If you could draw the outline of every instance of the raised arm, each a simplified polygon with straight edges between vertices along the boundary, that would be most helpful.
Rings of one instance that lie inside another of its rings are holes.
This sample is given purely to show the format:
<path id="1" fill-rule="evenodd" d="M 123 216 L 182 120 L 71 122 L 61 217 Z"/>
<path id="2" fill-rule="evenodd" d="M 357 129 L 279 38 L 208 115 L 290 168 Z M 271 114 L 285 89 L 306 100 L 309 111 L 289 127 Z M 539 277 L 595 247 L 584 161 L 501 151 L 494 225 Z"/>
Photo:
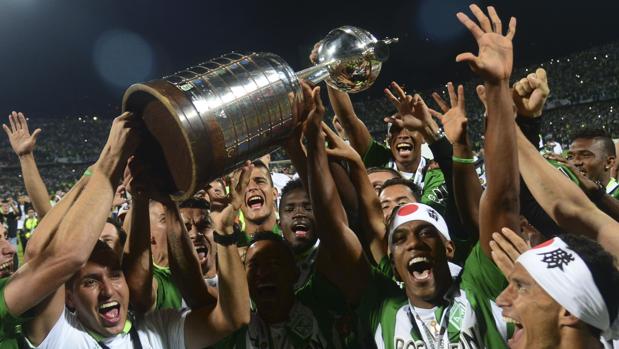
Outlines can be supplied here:
<path id="1" fill-rule="evenodd" d="M 479 232 L 479 207 L 481 195 L 483 190 L 475 168 L 474 157 L 467 132 L 468 121 L 465 108 L 464 89 L 462 85 L 457 86 L 457 94 L 451 82 L 447 84 L 450 101 L 450 106 L 435 92 L 432 96 L 444 114 L 429 110 L 442 123 L 446 136 L 453 146 L 452 177 L 453 184 L 451 194 L 454 198 L 455 204 L 460 220 L 466 229 L 475 233 Z"/>
<path id="2" fill-rule="evenodd" d="M 40 174 L 33 155 L 34 150 L 37 138 L 42 129 L 36 129 L 30 134 L 25 116 L 21 112 L 17 113 L 13 111 L 9 117 L 9 121 L 10 127 L 3 123 L 3 128 L 8 137 L 12 148 L 20 160 L 20 164 L 25 187 L 35 211 L 38 215 L 41 220 L 51 208 L 48 190 Z"/>
<path id="3" fill-rule="evenodd" d="M 535 199 L 559 226 L 566 231 L 573 234 L 584 235 L 596 240 L 608 251 L 615 256 L 619 258 L 619 223 L 598 209 L 587 197 L 581 189 L 547 162 L 527 139 L 522 132 L 518 129 L 518 151 L 520 172 Z"/>
<path id="4" fill-rule="evenodd" d="M 250 317 L 250 306 L 249 291 L 245 273 L 236 244 L 221 241 L 216 243 L 217 253 L 217 259 L 219 296 L 215 307 L 209 306 L 194 310 L 187 317 L 185 328 L 185 342 L 188 349 L 199 349 L 210 346 L 239 328 L 249 323 Z M 249 182 L 253 166 L 248 161 L 233 184 L 231 194 L 233 199 L 222 212 L 215 224 L 216 233 L 228 239 L 234 234 L 233 223 L 234 217 L 242 204 L 242 194 Z M 204 331 L 206 327 L 210 331 Z"/>
<path id="5" fill-rule="evenodd" d="M 387 248 L 386 229 L 382 214 L 380 202 L 373 187 L 372 186 L 367 175 L 367 171 L 360 156 L 351 146 L 346 143 L 333 131 L 326 124 L 322 123 L 322 128 L 329 146 L 326 152 L 330 158 L 347 161 L 350 167 L 350 178 L 358 194 L 359 206 L 359 216 L 361 220 L 359 226 L 363 231 L 365 235 L 363 239 L 367 243 L 373 259 L 378 264 L 387 253 Z"/>
<path id="6" fill-rule="evenodd" d="M 92 168 L 90 179 L 79 196 L 67 211 L 55 232 L 38 230 L 36 234 L 53 235 L 45 249 L 21 267 L 11 278 L 4 292 L 5 302 L 10 313 L 14 315 L 22 314 L 41 302 L 43 307 L 38 309 L 33 319 L 26 328 L 28 338 L 35 344 L 40 343 L 45 337 L 62 312 L 64 305 L 64 283 L 86 263 L 108 217 L 114 193 L 114 188 L 120 177 L 128 156 L 135 148 L 135 143 L 139 138 L 132 126 L 133 117 L 127 112 L 114 120 L 108 140 L 97 162 Z M 46 218 L 52 218 L 57 206 L 51 210 Z"/>
<path id="7" fill-rule="evenodd" d="M 369 274 L 369 265 L 363 253 L 362 246 L 352 230 L 348 227 L 346 214 L 330 171 L 325 146 L 325 138 L 321 131 L 321 124 L 324 113 L 324 108 L 319 94 L 321 89 L 317 86 L 312 92 L 314 106 L 308 117 L 304 127 L 304 135 L 307 140 L 309 191 L 317 224 L 317 229 L 321 243 L 321 249 L 326 249 L 337 267 L 338 277 L 330 279 L 343 293 L 351 303 L 358 303 L 360 296 L 367 285 Z"/>
<path id="8" fill-rule="evenodd" d="M 163 186 L 154 183 L 155 178 L 150 175 L 155 171 L 138 155 L 130 158 L 124 172 L 123 184 L 132 197 L 129 211 L 124 222 L 123 227 L 127 234 L 127 238 L 124 248 L 122 266 L 130 292 L 130 302 L 136 312 L 143 313 L 153 310 L 156 306 L 158 285 L 157 281 L 153 276 L 153 261 L 151 247 L 151 200 L 163 201 L 167 199 L 159 195 L 158 188 Z M 162 217 L 155 217 L 162 220 L 167 224 L 167 215 Z"/>
<path id="9" fill-rule="evenodd" d="M 479 52 L 477 56 L 469 52 L 460 54 L 455 59 L 459 62 L 467 62 L 473 71 L 479 75 L 484 81 L 487 106 L 487 113 L 484 151 L 486 158 L 487 187 L 481 198 L 479 215 L 480 219 L 480 247 L 488 257 L 492 256 L 489 244 L 493 233 L 505 227 L 515 230 L 519 229 L 519 179 L 514 116 L 515 114 L 509 80 L 512 71 L 513 57 L 512 39 L 515 33 L 516 19 L 511 17 L 507 34 L 503 35 L 502 23 L 493 7 L 488 7 L 489 19 L 477 5 L 470 5 L 471 10 L 479 22 L 479 26 L 463 13 L 458 13 L 457 17 L 472 33 L 479 47 Z"/>

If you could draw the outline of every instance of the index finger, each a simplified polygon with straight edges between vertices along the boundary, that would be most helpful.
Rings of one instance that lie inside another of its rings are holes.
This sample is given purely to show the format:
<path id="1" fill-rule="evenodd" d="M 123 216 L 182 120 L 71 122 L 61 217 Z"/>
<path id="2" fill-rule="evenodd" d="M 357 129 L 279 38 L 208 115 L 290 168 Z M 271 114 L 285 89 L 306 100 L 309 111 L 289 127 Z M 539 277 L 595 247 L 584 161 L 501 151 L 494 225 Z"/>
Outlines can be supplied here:
<path id="1" fill-rule="evenodd" d="M 458 12 L 456 16 L 457 16 L 458 20 L 471 32 L 475 39 L 477 39 L 483 35 L 484 31 L 465 14 L 461 12 Z"/>
<path id="2" fill-rule="evenodd" d="M 446 112 L 450 109 L 449 108 L 447 104 L 438 93 L 434 92 L 433 91 L 432 96 L 434 100 L 442 111 L 445 113 Z"/>

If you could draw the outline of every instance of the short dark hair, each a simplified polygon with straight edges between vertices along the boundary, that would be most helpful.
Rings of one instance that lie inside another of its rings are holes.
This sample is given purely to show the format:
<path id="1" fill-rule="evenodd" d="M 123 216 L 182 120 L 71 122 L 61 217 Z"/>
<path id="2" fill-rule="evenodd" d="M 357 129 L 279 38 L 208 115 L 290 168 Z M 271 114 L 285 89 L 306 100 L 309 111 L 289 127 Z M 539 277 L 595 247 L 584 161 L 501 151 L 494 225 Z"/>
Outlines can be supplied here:
<path id="1" fill-rule="evenodd" d="M 303 184 L 303 183 L 300 178 L 296 178 L 289 181 L 287 183 L 282 189 L 281 191 L 281 195 L 280 202 L 283 201 L 284 197 L 294 190 L 302 190 L 307 193 Z"/>
<path id="2" fill-rule="evenodd" d="M 181 208 L 196 208 L 201 209 L 208 210 L 210 209 L 210 205 L 208 201 L 204 199 L 200 198 L 192 197 L 182 202 L 179 206 Z"/>
<path id="3" fill-rule="evenodd" d="M 386 188 L 390 186 L 399 185 L 403 185 L 409 188 L 416 200 L 416 201 L 421 202 L 421 189 L 414 183 L 410 180 L 400 177 L 398 178 L 393 178 L 388 180 L 384 182 L 380 190 L 379 195 Z"/>
<path id="4" fill-rule="evenodd" d="M 619 309 L 619 299 L 616 295 L 617 289 L 619 289 L 619 271 L 615 267 L 615 257 L 609 253 L 597 242 L 586 237 L 566 234 L 560 237 L 569 247 L 581 257 L 592 274 L 594 282 L 606 304 L 608 310 L 609 318 L 611 322 L 617 317 Z M 589 326 L 594 336 L 599 337 L 602 330 Z"/>
<path id="5" fill-rule="evenodd" d="M 604 150 L 608 156 L 616 156 L 616 152 L 614 143 L 609 133 L 602 129 L 593 128 L 589 128 L 585 127 L 577 130 L 571 135 L 571 141 L 578 139 L 589 139 L 598 140 L 602 142 Z"/>
<path id="6" fill-rule="evenodd" d="M 367 170 L 367 174 L 369 175 L 373 173 L 382 172 L 388 172 L 394 175 L 394 178 L 402 178 L 402 175 L 397 171 L 391 168 L 385 167 L 372 167 L 368 169 Z"/>
<path id="7" fill-rule="evenodd" d="M 270 170 L 268 166 L 262 161 L 259 159 L 257 159 L 252 162 L 255 168 L 261 168 L 265 169 L 268 175 L 267 175 L 270 185 L 272 186 L 274 185 Z"/>
<path id="8" fill-rule="evenodd" d="M 260 241 L 272 241 L 282 245 L 291 261 L 295 261 L 295 255 L 291 247 L 287 241 L 280 235 L 269 231 L 267 232 L 258 232 L 253 235 L 248 245 L 250 248 L 254 244 Z"/>
<path id="9" fill-rule="evenodd" d="M 119 240 L 121 247 L 124 247 L 125 243 L 127 239 L 127 234 L 122 227 L 122 225 L 118 219 L 112 217 L 108 217 L 106 221 L 107 223 L 112 224 L 115 228 L 119 238 Z"/>

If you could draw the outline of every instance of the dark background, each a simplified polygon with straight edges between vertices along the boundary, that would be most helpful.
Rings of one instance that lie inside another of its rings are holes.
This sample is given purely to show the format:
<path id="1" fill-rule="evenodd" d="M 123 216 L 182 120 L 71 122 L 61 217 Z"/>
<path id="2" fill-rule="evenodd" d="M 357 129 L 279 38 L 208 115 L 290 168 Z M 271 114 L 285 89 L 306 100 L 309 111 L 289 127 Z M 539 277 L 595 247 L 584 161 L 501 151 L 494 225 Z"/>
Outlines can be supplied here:
<path id="1" fill-rule="evenodd" d="M 0 0 L 0 114 L 20 110 L 37 117 L 76 115 L 99 115 L 112 118 L 118 111 L 123 92 L 131 83 L 150 80 L 230 51 L 265 51 L 279 54 L 297 71 L 310 65 L 307 57 L 312 45 L 331 29 L 346 24 L 362 27 L 379 37 L 396 36 L 402 40 L 395 46 L 376 86 L 358 98 L 380 96 L 383 87 L 391 80 L 401 81 L 412 89 L 423 89 L 436 86 L 449 80 L 462 81 L 471 77 L 468 67 L 453 60 L 458 53 L 476 49 L 473 38 L 455 18 L 456 11 L 467 11 L 468 1 L 430 0 L 388 1 L 240 1 L 200 0 L 186 1 L 154 0 Z M 575 51 L 619 40 L 618 12 L 619 0 L 553 1 L 492 1 L 506 26 L 510 15 L 518 18 L 518 26 L 515 41 L 515 65 L 521 66 L 560 57 Z M 490 2 L 476 2 L 484 6 Z"/>

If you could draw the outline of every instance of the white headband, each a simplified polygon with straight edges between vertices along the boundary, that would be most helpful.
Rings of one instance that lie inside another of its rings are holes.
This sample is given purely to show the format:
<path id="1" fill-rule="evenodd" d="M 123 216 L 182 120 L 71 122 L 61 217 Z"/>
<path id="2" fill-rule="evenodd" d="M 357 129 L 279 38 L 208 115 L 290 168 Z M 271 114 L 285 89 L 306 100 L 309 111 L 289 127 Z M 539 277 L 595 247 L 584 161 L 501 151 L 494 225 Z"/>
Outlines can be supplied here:
<path id="1" fill-rule="evenodd" d="M 556 237 L 531 249 L 521 255 L 517 260 L 540 286 L 558 303 L 579 319 L 592 326 L 603 331 L 609 330 L 610 325 L 609 313 L 605 303 L 593 279 L 592 273 L 579 255 L 568 247 L 566 243 L 560 238 Z"/>
<path id="2" fill-rule="evenodd" d="M 449 241 L 451 241 L 447 225 L 443 217 L 435 210 L 431 207 L 427 205 L 419 203 L 411 203 L 400 207 L 393 217 L 389 230 L 389 243 L 390 245 L 393 232 L 401 225 L 413 221 L 424 221 L 431 224 Z"/>

